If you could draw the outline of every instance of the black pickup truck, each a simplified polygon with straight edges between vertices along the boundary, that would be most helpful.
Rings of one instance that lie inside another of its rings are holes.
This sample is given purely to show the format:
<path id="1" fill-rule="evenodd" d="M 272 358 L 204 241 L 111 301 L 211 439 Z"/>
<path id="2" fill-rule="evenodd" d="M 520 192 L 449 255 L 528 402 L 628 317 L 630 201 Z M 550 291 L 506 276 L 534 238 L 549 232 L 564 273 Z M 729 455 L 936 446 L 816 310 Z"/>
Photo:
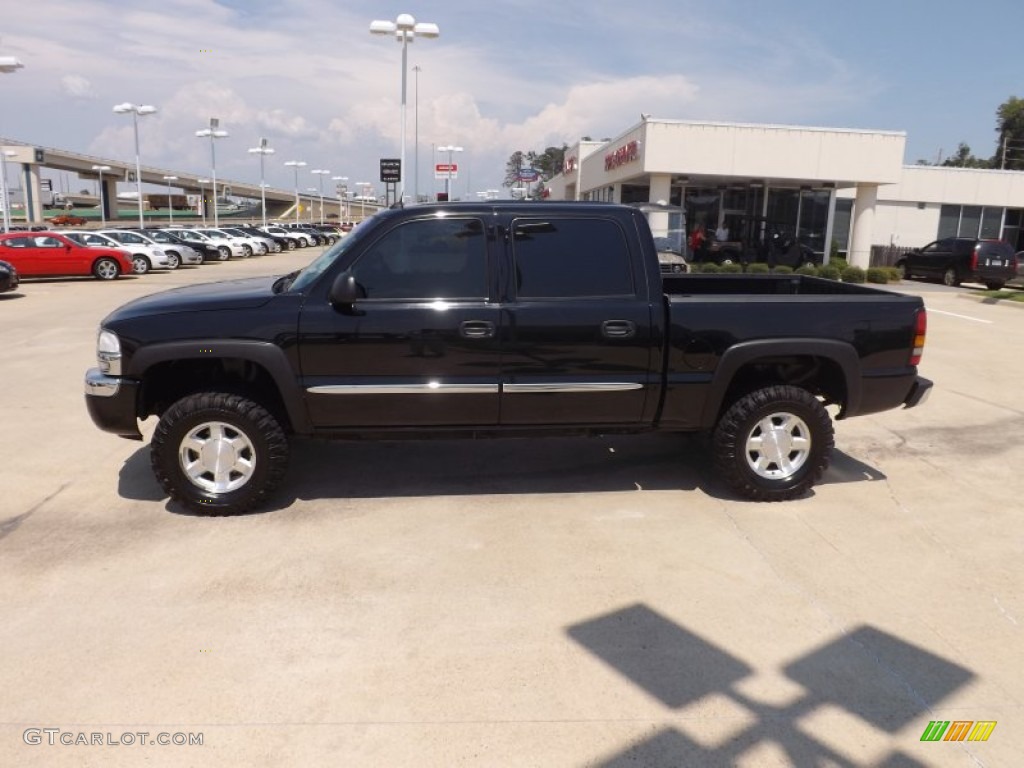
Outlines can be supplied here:
<path id="1" fill-rule="evenodd" d="M 917 374 L 927 324 L 921 299 L 860 286 L 794 275 L 689 275 L 663 278 L 648 221 L 633 207 L 596 203 L 511 203 L 429 205 L 380 212 L 297 273 L 180 288 L 142 298 L 113 311 L 101 324 L 97 346 L 98 364 L 84 378 L 88 411 L 101 430 L 141 440 L 138 419 L 160 417 L 151 441 L 152 467 L 167 493 L 192 510 L 215 515 L 242 512 L 259 504 L 285 475 L 291 436 L 388 439 L 414 437 L 594 434 L 656 430 L 710 433 L 715 466 L 736 492 L 751 499 L 774 501 L 801 496 L 823 475 L 834 443 L 829 404 L 840 419 L 921 403 L 932 385 Z"/>

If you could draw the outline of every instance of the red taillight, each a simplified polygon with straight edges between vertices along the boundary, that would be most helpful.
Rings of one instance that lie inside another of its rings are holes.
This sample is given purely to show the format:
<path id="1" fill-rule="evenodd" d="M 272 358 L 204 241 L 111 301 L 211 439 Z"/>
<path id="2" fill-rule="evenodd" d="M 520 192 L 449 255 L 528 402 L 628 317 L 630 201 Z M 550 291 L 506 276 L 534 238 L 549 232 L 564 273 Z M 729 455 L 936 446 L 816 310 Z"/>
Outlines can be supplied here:
<path id="1" fill-rule="evenodd" d="M 980 248 L 980 245 L 978 245 L 971 251 L 970 270 L 973 272 L 977 270 L 978 262 L 978 252 Z"/>
<path id="2" fill-rule="evenodd" d="M 914 345 L 910 359 L 910 364 L 916 366 L 920 364 L 924 349 L 927 326 L 927 314 L 926 309 L 922 308 L 917 311 L 915 319 Z"/>

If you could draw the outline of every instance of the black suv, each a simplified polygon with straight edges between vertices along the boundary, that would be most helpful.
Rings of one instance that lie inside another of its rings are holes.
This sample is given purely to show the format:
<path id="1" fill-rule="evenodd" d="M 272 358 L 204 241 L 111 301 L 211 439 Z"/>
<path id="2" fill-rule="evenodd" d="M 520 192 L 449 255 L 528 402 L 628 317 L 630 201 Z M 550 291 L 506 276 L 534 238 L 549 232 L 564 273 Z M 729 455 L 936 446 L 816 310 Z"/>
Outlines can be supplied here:
<path id="1" fill-rule="evenodd" d="M 1005 241 L 950 237 L 939 240 L 907 253 L 896 265 L 902 271 L 904 279 L 917 276 L 942 280 L 945 285 L 956 286 L 963 282 L 983 283 L 991 290 L 997 290 L 1016 276 L 1016 259 L 1013 247 Z"/>

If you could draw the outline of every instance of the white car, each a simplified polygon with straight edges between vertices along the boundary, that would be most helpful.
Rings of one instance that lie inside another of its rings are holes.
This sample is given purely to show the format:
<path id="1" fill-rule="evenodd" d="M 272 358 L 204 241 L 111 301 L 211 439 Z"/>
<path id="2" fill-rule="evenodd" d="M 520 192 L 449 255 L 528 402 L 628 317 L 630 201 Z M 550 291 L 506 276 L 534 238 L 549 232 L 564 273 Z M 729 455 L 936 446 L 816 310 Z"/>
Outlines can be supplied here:
<path id="1" fill-rule="evenodd" d="M 308 244 L 308 239 L 302 236 L 302 233 L 289 230 L 279 226 L 273 225 L 269 225 L 265 227 L 258 228 L 274 237 L 285 238 L 289 245 L 289 251 L 295 247 L 306 247 Z"/>
<path id="2" fill-rule="evenodd" d="M 213 230 L 203 230 L 208 231 L 218 232 L 230 239 L 235 239 L 248 246 L 249 250 L 247 255 L 265 255 L 269 250 L 267 246 L 263 241 L 229 227 L 226 227 Z"/>
<path id="3" fill-rule="evenodd" d="M 280 252 L 281 248 L 280 244 L 266 233 L 254 228 L 242 227 L 223 227 L 222 229 L 229 234 L 235 234 L 241 237 L 247 238 L 251 241 L 256 241 L 261 246 L 262 250 L 261 255 Z"/>
<path id="4" fill-rule="evenodd" d="M 313 246 L 318 244 L 317 239 L 315 238 L 309 233 L 302 230 L 290 227 L 276 227 L 289 235 L 298 239 L 303 243 L 305 247 Z M 271 226 L 268 226 L 266 231 L 272 232 Z"/>
<path id="5" fill-rule="evenodd" d="M 170 257 L 160 246 L 150 239 L 140 234 L 126 230 L 101 230 L 97 233 L 115 241 L 115 247 L 119 247 L 130 252 L 136 274 L 144 274 L 153 269 L 176 269 L 179 264 L 179 259 Z"/>
<path id="6" fill-rule="evenodd" d="M 184 243 L 178 241 L 161 230 L 148 228 L 144 230 L 131 230 L 151 240 L 165 251 L 169 257 L 178 259 L 180 264 L 197 265 L 204 263 L 202 254 Z"/>
<path id="7" fill-rule="evenodd" d="M 207 240 L 219 250 L 222 260 L 226 260 L 232 257 L 245 258 L 251 255 L 251 246 L 242 242 L 236 238 L 230 238 L 223 233 L 213 229 L 195 229 L 190 232 L 199 235 Z"/>

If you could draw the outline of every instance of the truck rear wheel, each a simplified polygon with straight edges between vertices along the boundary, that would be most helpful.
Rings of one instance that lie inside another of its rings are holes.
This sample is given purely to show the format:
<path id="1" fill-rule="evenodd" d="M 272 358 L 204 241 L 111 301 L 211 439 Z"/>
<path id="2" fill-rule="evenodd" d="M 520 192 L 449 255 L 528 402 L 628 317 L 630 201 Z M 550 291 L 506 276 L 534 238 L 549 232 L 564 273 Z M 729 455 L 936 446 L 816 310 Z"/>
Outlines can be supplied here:
<path id="1" fill-rule="evenodd" d="M 280 482 L 287 469 L 289 446 L 284 432 L 277 420 L 261 405 L 238 395 L 226 393 L 199 393 L 179 399 L 162 416 L 151 442 L 151 464 L 158 481 L 170 496 L 194 512 L 210 515 L 229 515 L 243 513 L 262 503 Z"/>
<path id="2" fill-rule="evenodd" d="M 782 501 L 802 496 L 819 480 L 828 466 L 834 442 L 834 434 L 829 414 L 819 400 L 806 390 L 790 385 L 776 385 L 752 392 L 738 399 L 721 417 L 713 435 L 714 464 L 721 476 L 740 495 L 755 501 Z"/>

